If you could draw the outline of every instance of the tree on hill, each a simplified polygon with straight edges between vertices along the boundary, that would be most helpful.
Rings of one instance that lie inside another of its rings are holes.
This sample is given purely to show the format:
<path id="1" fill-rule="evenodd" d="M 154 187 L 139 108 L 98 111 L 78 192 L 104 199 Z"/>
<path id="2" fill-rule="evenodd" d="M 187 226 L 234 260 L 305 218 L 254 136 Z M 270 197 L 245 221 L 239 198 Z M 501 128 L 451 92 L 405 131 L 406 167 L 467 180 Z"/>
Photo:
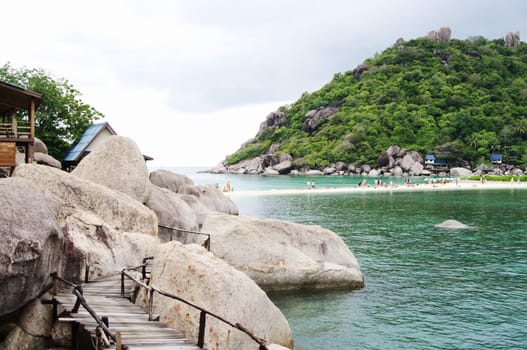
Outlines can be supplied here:
<path id="1" fill-rule="evenodd" d="M 35 135 L 47 145 L 49 154 L 55 158 L 60 160 L 64 158 L 66 152 L 73 142 L 80 137 L 86 128 L 103 115 L 80 99 L 81 93 L 77 90 L 66 80 L 61 78 L 56 79 L 42 69 L 15 68 L 8 63 L 0 67 L 0 80 L 42 94 L 42 99 L 35 116 Z"/>
<path id="2" fill-rule="evenodd" d="M 335 74 L 332 80 L 318 91 L 304 94 L 290 106 L 282 108 L 284 122 L 262 129 L 250 143 L 227 158 L 225 163 L 233 164 L 241 160 L 268 153 L 270 147 L 278 152 L 292 155 L 295 164 L 319 168 L 338 161 L 359 165 L 365 163 L 374 165 L 378 156 L 390 146 L 395 145 L 422 153 L 435 153 L 453 161 L 468 161 L 474 165 L 488 161 L 490 152 L 503 153 L 508 161 L 517 165 L 527 166 L 527 45 L 521 42 L 518 47 L 506 47 L 503 39 L 491 41 L 479 36 L 465 40 L 435 41 L 424 38 L 400 42 L 369 59 L 352 71 Z"/>

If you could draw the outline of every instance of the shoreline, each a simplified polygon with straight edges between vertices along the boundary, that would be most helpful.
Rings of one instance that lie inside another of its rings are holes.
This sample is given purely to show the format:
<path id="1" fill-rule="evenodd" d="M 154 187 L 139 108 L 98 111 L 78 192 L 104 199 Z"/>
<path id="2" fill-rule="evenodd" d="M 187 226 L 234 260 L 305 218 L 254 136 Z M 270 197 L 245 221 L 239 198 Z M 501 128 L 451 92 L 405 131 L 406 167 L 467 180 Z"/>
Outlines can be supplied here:
<path id="1" fill-rule="evenodd" d="M 227 192 L 222 192 L 228 196 L 258 196 L 281 195 L 299 195 L 322 194 L 349 193 L 379 193 L 402 192 L 438 191 L 449 190 L 447 191 L 465 190 L 527 190 L 527 182 L 514 182 L 486 181 L 484 184 L 479 181 L 460 180 L 457 184 L 453 182 L 442 184 L 421 184 L 384 186 L 346 187 L 323 187 L 311 189 L 304 188 L 302 189 L 280 189 L 258 190 L 247 190 Z"/>

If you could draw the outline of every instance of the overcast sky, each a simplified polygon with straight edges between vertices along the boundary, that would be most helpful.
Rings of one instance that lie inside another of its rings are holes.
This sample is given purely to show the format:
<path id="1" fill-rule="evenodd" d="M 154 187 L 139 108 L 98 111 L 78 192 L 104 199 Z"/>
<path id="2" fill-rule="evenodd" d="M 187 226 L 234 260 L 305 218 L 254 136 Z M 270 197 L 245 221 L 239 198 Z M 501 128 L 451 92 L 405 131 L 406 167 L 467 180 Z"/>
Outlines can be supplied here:
<path id="1" fill-rule="evenodd" d="M 56 78 L 65 78 L 81 92 L 83 101 L 103 113 L 117 133 L 134 139 L 144 153 L 154 157 L 154 166 L 213 166 L 238 149 L 241 144 L 254 136 L 266 115 L 282 105 L 295 101 L 305 91 L 315 91 L 330 81 L 334 73 L 351 70 L 368 58 L 390 46 L 399 38 L 410 39 L 426 35 L 431 30 L 446 26 L 452 28 L 452 38 L 463 39 L 478 35 L 491 39 L 502 38 L 509 31 L 520 31 L 522 42 L 527 34 L 527 0 L 480 1 L 472 0 L 439 1 L 385 0 L 356 1 L 348 0 L 277 0 L 253 1 L 249 0 L 125 1 L 114 0 L 68 1 L 17 0 L 2 3 L 2 51 L 0 64 L 10 62 L 13 67 L 43 68 Z"/>

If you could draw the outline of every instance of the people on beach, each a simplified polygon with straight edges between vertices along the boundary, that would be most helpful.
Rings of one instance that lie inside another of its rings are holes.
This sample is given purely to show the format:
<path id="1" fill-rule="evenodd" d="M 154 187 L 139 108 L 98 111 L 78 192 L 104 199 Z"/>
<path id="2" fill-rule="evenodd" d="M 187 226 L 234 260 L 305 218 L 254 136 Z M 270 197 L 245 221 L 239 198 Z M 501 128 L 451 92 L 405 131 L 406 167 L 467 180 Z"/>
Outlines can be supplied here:
<path id="1" fill-rule="evenodd" d="M 311 189 L 311 182 L 309 179 L 306 183 L 307 187 L 307 189 Z"/>

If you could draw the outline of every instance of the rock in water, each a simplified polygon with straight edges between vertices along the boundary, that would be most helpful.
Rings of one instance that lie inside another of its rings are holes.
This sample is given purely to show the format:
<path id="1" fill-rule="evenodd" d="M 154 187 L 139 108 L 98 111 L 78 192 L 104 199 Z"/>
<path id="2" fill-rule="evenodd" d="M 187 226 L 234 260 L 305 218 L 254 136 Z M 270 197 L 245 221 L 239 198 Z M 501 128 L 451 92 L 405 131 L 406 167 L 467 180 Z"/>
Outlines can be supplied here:
<path id="1" fill-rule="evenodd" d="M 471 227 L 456 220 L 450 219 L 434 226 L 438 228 L 453 229 L 471 229 Z"/>
<path id="2" fill-rule="evenodd" d="M 216 256 L 220 257 L 239 270 L 244 272 L 265 290 L 325 289 L 344 288 L 356 289 L 364 287 L 364 279 L 357 261 L 347 246 L 339 236 L 333 232 L 316 225 L 305 225 L 270 219 L 260 219 L 243 216 L 236 216 L 217 213 L 211 213 L 207 218 L 201 230 L 211 234 L 211 250 Z"/>

